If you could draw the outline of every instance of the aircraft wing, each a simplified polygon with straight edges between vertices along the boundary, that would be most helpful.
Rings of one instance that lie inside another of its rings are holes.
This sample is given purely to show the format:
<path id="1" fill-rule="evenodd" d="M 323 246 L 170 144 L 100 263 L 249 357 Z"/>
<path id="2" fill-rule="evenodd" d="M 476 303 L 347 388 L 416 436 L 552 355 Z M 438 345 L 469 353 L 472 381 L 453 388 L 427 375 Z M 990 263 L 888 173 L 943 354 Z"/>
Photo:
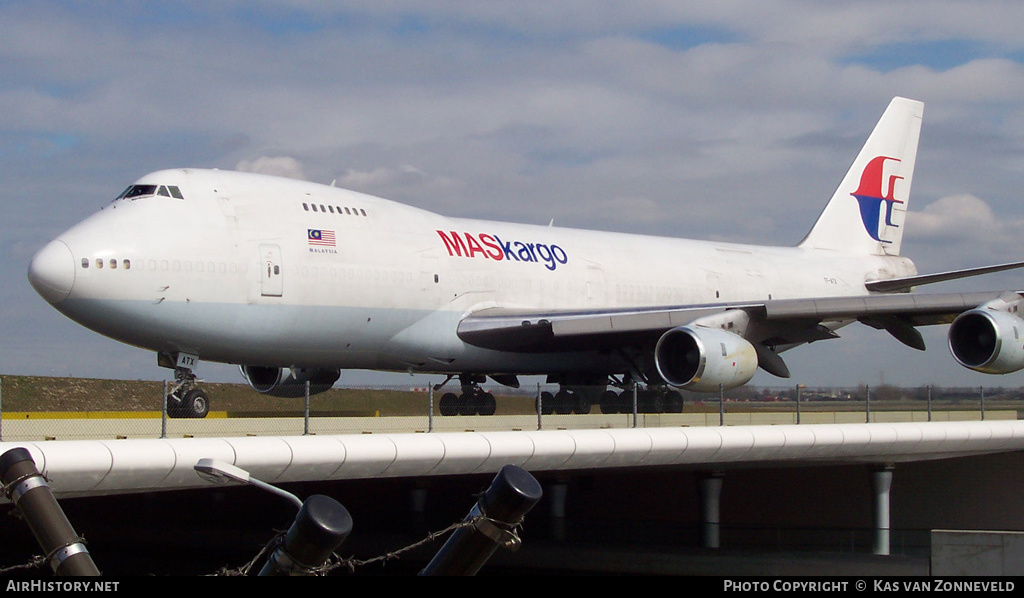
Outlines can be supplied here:
<path id="1" fill-rule="evenodd" d="M 492 308 L 473 313 L 459 322 L 458 335 L 464 342 L 484 348 L 517 352 L 553 352 L 608 348 L 636 343 L 653 342 L 670 329 L 733 310 L 741 310 L 750 320 L 749 333 L 742 335 L 752 342 L 775 348 L 781 348 L 837 336 L 827 324 L 857 320 L 877 328 L 887 330 L 902 342 L 918 349 L 924 348 L 915 326 L 951 323 L 958 315 L 995 299 L 1020 300 L 1019 294 L 1000 291 L 967 293 L 870 295 L 851 297 L 836 297 L 611 310 L 534 312 Z"/>

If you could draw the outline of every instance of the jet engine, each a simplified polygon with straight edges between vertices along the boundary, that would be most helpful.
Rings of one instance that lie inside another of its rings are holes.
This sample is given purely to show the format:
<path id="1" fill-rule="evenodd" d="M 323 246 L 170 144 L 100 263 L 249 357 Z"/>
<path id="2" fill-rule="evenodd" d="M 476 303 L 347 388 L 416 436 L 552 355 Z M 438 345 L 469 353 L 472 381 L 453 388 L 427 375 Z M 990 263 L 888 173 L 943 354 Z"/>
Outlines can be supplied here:
<path id="1" fill-rule="evenodd" d="M 247 383 L 255 390 L 260 393 L 278 397 L 299 397 L 305 395 L 305 385 L 308 380 L 310 387 L 310 395 L 328 391 L 340 377 L 342 371 L 338 370 L 292 368 L 281 368 L 258 366 L 243 366 L 239 367 Z"/>
<path id="2" fill-rule="evenodd" d="M 1013 372 L 1024 368 L 1024 341 L 1021 337 L 1024 332 L 1024 320 L 1009 313 L 981 307 L 963 313 L 951 324 L 948 335 L 948 341 L 951 352 L 956 361 L 967 368 L 984 373 L 993 374 L 1003 374 Z"/>
<path id="3" fill-rule="evenodd" d="M 727 389 L 743 385 L 753 377 L 759 363 L 753 345 L 741 336 L 724 330 L 694 326 L 682 326 L 670 330 L 663 334 L 656 345 L 654 357 L 656 370 L 661 378 L 671 386 L 701 392 L 718 391 L 720 386 Z"/>

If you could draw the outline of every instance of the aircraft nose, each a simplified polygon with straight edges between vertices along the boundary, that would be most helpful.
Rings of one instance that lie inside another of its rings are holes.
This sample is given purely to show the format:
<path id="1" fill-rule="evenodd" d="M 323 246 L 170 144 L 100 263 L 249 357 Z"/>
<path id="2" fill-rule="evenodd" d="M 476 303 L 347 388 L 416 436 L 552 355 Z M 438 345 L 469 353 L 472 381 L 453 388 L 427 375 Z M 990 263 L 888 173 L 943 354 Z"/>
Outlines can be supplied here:
<path id="1" fill-rule="evenodd" d="M 71 292 L 75 278 L 75 267 L 73 255 L 69 247 L 63 242 L 59 240 L 53 240 L 37 252 L 29 265 L 28 274 L 29 281 L 38 294 L 50 303 L 54 305 L 64 300 Z"/>

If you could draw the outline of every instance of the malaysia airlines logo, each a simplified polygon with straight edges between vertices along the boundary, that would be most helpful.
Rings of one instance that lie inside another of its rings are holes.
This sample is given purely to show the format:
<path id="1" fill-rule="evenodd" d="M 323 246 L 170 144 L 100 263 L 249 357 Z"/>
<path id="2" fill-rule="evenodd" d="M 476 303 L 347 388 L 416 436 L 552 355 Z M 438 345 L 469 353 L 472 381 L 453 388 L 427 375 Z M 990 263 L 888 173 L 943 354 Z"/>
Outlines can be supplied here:
<path id="1" fill-rule="evenodd" d="M 889 162 L 899 163 L 900 159 L 883 156 L 878 156 L 871 160 L 864 169 L 858 189 L 851 195 L 857 199 L 863 224 L 868 234 L 875 240 L 885 243 L 892 243 L 880 237 L 882 222 L 882 204 L 885 204 L 884 226 L 899 228 L 892 220 L 893 208 L 895 204 L 901 204 L 905 202 L 894 197 L 896 182 L 903 179 L 903 176 L 891 175 L 884 181 L 885 165 Z"/>

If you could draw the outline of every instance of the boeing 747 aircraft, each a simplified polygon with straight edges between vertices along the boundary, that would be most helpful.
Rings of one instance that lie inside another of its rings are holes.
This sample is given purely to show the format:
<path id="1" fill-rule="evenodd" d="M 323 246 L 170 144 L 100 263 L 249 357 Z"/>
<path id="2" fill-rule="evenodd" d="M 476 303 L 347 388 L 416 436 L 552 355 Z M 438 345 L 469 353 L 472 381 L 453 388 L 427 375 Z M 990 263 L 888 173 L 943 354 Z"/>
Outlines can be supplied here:
<path id="1" fill-rule="evenodd" d="M 810 232 L 796 247 L 765 247 L 453 218 L 332 186 L 254 174 L 198 169 L 165 170 L 143 176 L 100 211 L 57 237 L 33 256 L 27 277 L 38 293 L 67 317 L 111 338 L 156 352 L 160 364 L 176 370 L 170 410 L 178 417 L 204 417 L 210 406 L 193 373 L 199 360 L 238 364 L 247 383 L 264 394 L 295 395 L 309 381 L 313 393 L 330 389 L 344 369 L 431 372 L 459 378 L 463 392 L 442 397 L 441 413 L 494 413 L 494 397 L 478 387 L 487 378 L 515 387 L 522 375 L 545 375 L 562 390 L 541 402 L 559 410 L 585 412 L 597 401 L 605 412 L 619 409 L 614 389 L 642 383 L 656 408 L 675 410 L 681 403 L 676 389 L 716 391 L 746 384 L 759 367 L 782 378 L 790 375 L 780 353 L 801 344 L 836 337 L 838 328 L 856 321 L 887 331 L 912 348 L 925 349 L 917 325 L 950 324 L 949 347 L 962 366 L 988 373 L 1008 373 L 1024 367 L 1022 296 L 1014 292 L 911 294 L 913 286 L 1023 266 L 1023 262 L 921 276 L 900 252 L 923 111 L 921 102 L 898 98 L 893 100 Z"/>

